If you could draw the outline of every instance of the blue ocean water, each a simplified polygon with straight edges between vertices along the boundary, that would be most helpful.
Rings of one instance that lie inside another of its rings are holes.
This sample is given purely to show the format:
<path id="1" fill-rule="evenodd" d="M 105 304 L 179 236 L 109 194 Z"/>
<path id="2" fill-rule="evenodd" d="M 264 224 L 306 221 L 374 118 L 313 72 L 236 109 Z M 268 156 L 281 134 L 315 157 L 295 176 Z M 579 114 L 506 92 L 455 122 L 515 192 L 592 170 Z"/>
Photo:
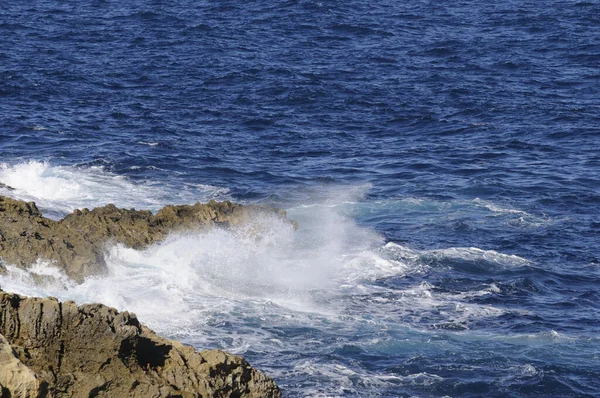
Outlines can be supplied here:
<path id="1" fill-rule="evenodd" d="M 240 354 L 276 379 L 286 396 L 428 397 L 451 396 L 600 396 L 600 3 L 596 1 L 343 1 L 133 1 L 87 0 L 78 2 L 6 2 L 0 9 L 0 181 L 17 189 L 0 193 L 36 201 L 46 214 L 57 218 L 75 209 L 113 202 L 120 206 L 157 209 L 166 204 L 224 199 L 282 207 L 300 224 L 297 232 L 273 220 L 260 220 L 261 240 L 237 230 L 174 236 L 142 253 L 121 247 L 109 248 L 109 276 L 76 285 L 47 264 L 36 264 L 31 272 L 54 275 L 57 284 L 35 286 L 29 273 L 15 269 L 0 279 L 2 289 L 107 304 L 132 311 L 157 331 L 200 348 L 223 348 Z"/>

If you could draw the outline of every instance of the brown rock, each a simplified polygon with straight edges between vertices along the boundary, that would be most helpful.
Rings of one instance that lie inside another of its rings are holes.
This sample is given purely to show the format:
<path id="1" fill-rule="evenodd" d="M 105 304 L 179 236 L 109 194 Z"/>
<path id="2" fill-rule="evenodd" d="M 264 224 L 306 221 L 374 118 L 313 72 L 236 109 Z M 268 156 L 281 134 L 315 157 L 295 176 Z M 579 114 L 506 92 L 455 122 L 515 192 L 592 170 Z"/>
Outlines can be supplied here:
<path id="1" fill-rule="evenodd" d="M 193 205 L 166 206 L 154 215 L 149 211 L 143 211 L 120 209 L 111 204 L 91 210 L 85 209 L 75 211 L 58 222 L 44 217 L 33 202 L 25 202 L 0 195 L 0 257 L 7 263 L 26 268 L 40 259 L 51 260 L 71 278 L 80 282 L 88 276 L 101 274 L 106 271 L 106 264 L 104 260 L 104 251 L 107 242 L 119 243 L 131 248 L 140 249 L 164 239 L 169 233 L 186 229 L 201 229 L 217 226 L 225 227 L 247 222 L 260 213 L 285 218 L 285 212 L 265 207 L 239 205 L 228 201 L 220 202 L 211 201 L 207 204 L 197 203 Z M 0 264 L 0 274 L 4 271 Z"/>
<path id="2" fill-rule="evenodd" d="M 158 397 L 281 397 L 280 391 L 272 380 L 253 368 L 240 357 L 217 350 L 197 352 L 192 348 L 160 337 L 139 323 L 135 315 L 97 304 L 79 306 L 69 301 L 62 303 L 53 298 L 28 298 L 0 291 L 0 332 L 6 339 L 0 339 L 0 384 L 7 396 L 18 397 Z"/>
<path id="3" fill-rule="evenodd" d="M 9 342 L 0 334 L 0 396 L 3 397 L 7 396 L 25 398 L 43 397 L 47 390 L 47 383 L 37 377 L 34 372 L 21 362 L 12 348 Z"/>

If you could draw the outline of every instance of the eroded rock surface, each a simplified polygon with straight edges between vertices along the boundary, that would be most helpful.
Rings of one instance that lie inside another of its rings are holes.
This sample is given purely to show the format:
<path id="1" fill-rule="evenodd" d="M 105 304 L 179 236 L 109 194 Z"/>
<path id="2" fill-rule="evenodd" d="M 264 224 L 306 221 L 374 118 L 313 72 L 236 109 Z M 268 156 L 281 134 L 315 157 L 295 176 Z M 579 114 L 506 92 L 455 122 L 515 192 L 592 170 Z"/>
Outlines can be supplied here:
<path id="1" fill-rule="evenodd" d="M 224 226 L 235 225 L 246 222 L 260 214 L 266 214 L 284 218 L 286 212 L 264 207 L 239 205 L 228 201 L 220 202 L 211 201 L 207 204 L 181 205 L 170 205 L 163 208 L 155 215 L 148 211 L 143 211 L 120 209 L 111 204 L 91 210 L 85 209 L 75 211 L 58 222 L 44 217 L 33 202 L 25 202 L 0 195 L 0 256 L 4 262 L 26 268 L 40 259 L 51 260 L 71 278 L 80 282 L 87 276 L 102 274 L 106 269 L 104 258 L 104 252 L 107 242 L 119 243 L 139 250 L 162 240 L 171 232 L 180 230 L 209 228 L 216 225 Z"/>
<path id="2" fill-rule="evenodd" d="M 253 368 L 242 358 L 217 350 L 197 352 L 192 348 L 160 337 L 139 323 L 135 315 L 98 304 L 77 306 L 74 302 L 60 302 L 53 298 L 29 298 L 0 291 L 0 335 L 0 370 L 1 396 L 22 397 L 133 397 L 146 398 L 181 397 L 281 397 L 280 391 L 272 380 Z"/>
<path id="3" fill-rule="evenodd" d="M 0 397 L 37 397 L 42 396 L 47 393 L 47 383 L 36 376 L 34 372 L 21 362 L 9 342 L 0 334 Z"/>

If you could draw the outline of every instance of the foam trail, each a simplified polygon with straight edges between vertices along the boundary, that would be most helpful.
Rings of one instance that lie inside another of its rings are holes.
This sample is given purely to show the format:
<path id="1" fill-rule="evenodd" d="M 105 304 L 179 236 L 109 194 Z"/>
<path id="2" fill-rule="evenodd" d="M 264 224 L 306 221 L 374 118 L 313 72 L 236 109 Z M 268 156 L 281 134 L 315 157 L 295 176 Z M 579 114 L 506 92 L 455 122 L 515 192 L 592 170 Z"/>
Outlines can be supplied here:
<path id="1" fill-rule="evenodd" d="M 178 187 L 147 182 L 136 183 L 125 177 L 112 174 L 98 167 L 53 166 L 48 162 L 30 161 L 12 165 L 0 163 L 0 182 L 12 187 L 14 191 L 3 190 L 5 194 L 22 200 L 33 201 L 50 217 L 59 218 L 77 208 L 92 208 L 112 203 L 120 207 L 156 210 L 168 203 L 191 203 L 213 199 L 227 199 L 228 189 L 199 184 L 183 184 Z"/>
<path id="2" fill-rule="evenodd" d="M 483 200 L 479 198 L 475 198 L 472 202 L 476 205 L 487 209 L 492 212 L 497 213 L 505 213 L 516 214 L 526 216 L 531 216 L 527 212 L 520 210 L 504 207 L 495 204 L 489 201 Z"/>
<path id="3" fill-rule="evenodd" d="M 504 254 L 493 250 L 485 250 L 474 247 L 469 248 L 459 247 L 453 247 L 445 249 L 431 250 L 424 250 L 420 251 L 411 249 L 405 246 L 399 245 L 389 241 L 382 250 L 393 258 L 411 262 L 426 261 L 424 260 L 436 259 L 440 260 L 447 259 L 461 260 L 473 262 L 484 262 L 505 267 L 518 267 L 532 264 L 532 262 L 520 256 Z"/>

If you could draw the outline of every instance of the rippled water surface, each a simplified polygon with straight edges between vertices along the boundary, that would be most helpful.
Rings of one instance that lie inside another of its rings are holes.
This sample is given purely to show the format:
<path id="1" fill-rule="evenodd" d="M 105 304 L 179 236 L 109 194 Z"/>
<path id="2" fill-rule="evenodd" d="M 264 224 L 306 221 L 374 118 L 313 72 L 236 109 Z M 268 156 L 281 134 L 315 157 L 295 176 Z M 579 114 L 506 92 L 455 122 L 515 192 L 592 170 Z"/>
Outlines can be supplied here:
<path id="1" fill-rule="evenodd" d="M 0 181 L 16 189 L 0 193 L 37 202 L 46 215 L 57 219 L 76 208 L 107 204 L 156 210 L 166 204 L 223 199 L 279 206 L 298 222 L 298 231 L 277 220 L 258 219 L 250 228 L 175 235 L 141 252 L 119 246 L 108 248 L 109 275 L 78 285 L 43 261 L 27 272 L 10 266 L 0 285 L 5 290 L 106 304 L 133 311 L 156 331 L 201 348 L 223 348 L 241 355 L 275 378 L 287 397 L 600 396 L 600 3 L 596 1 L 398 1 L 358 2 L 310 1 L 124 2 L 87 0 L 75 3 L 53 1 L 11 2 L 0 7 Z M 53 275 L 56 282 L 35 286 L 30 272 Z"/>

